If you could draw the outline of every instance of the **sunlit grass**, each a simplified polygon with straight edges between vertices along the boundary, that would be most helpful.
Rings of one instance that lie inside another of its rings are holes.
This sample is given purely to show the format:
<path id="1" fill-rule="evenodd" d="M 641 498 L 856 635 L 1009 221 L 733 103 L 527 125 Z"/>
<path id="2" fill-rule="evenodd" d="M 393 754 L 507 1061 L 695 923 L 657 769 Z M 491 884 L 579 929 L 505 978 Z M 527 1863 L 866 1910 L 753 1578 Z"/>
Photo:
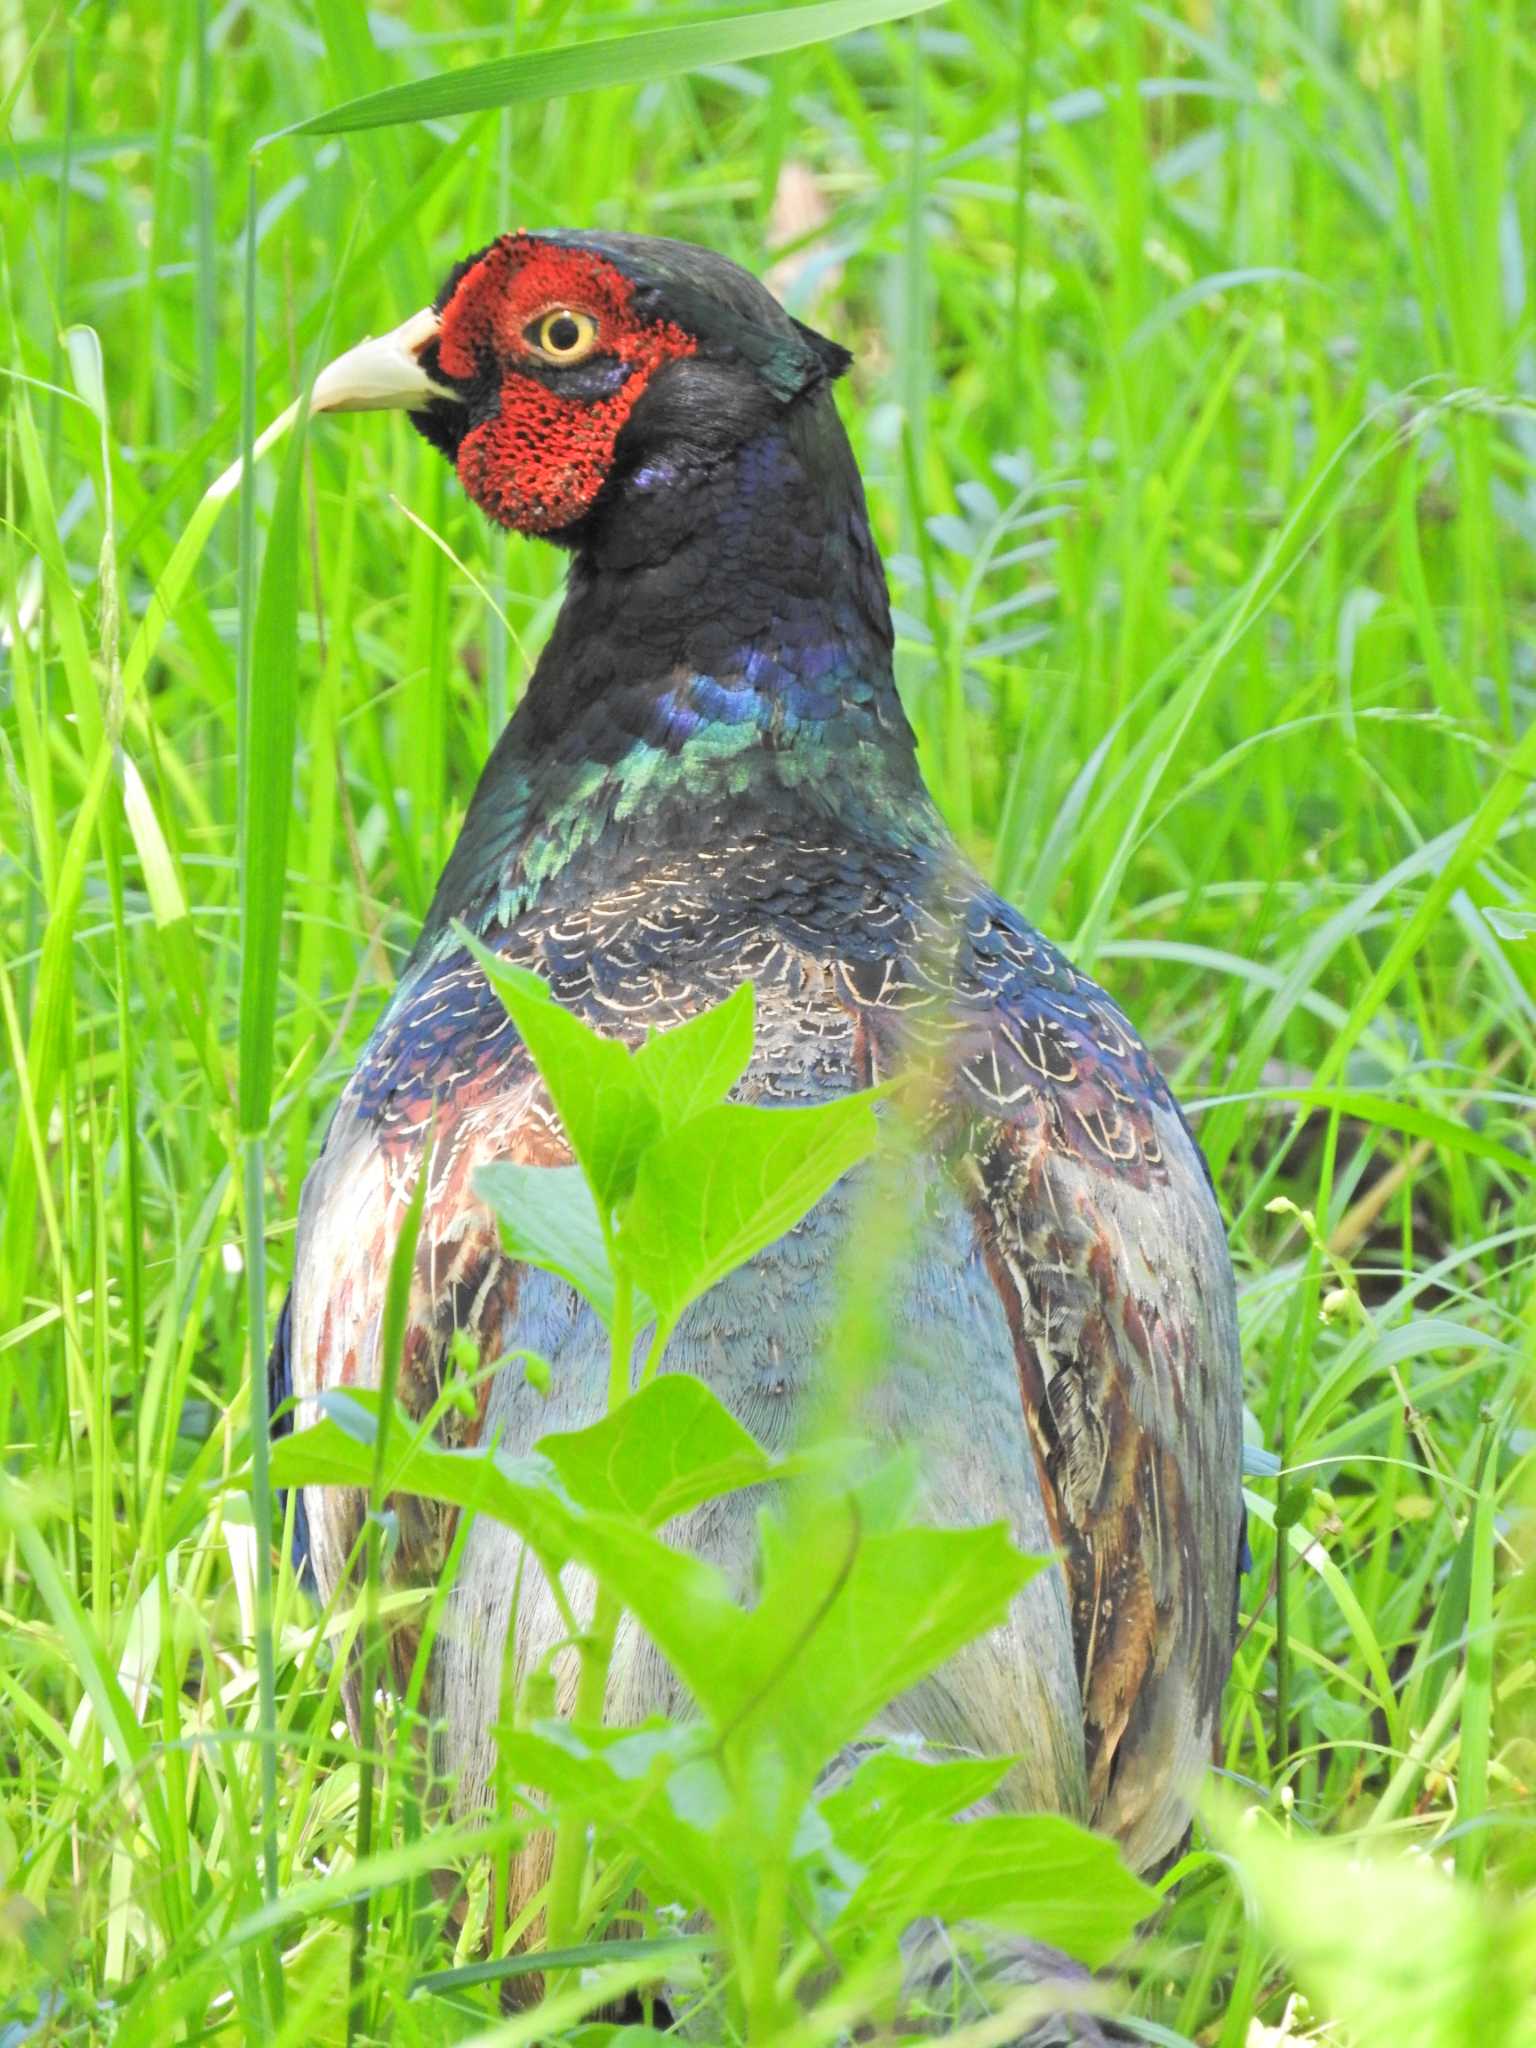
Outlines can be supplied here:
<path id="1" fill-rule="evenodd" d="M 244 368 L 248 148 L 260 137 L 362 91 L 513 49 L 503 10 L 412 1 L 378 16 L 325 0 L 224 14 L 200 4 L 4 17 L 3 295 L 6 400 L 0 697 L 0 1168 L 6 1176 L 0 1326 L 0 1728 L 0 1993 L 68 2039 L 329 2041 L 344 2008 L 359 1764 L 340 1718 L 336 1648 L 357 1615 L 316 1616 L 282 1565 L 274 1592 L 274 1706 L 259 1707 L 247 1283 L 258 1237 L 268 1329 L 285 1281 L 299 1182 L 559 596 L 560 560 L 491 535 L 403 422 L 316 423 L 297 502 L 297 673 L 248 676 L 255 721 L 295 688 L 297 754 L 285 857 L 239 842 L 239 568 L 283 530 L 276 461 L 258 477 L 247 548 L 232 504 L 202 538 L 201 491 L 292 393 L 311 347 L 394 326 L 463 251 L 516 222 L 636 228 L 701 240 L 774 275 L 791 308 L 859 349 L 844 403 L 893 573 L 902 686 L 938 799 L 985 869 L 1132 1010 L 1190 1106 L 1233 1231 L 1254 1429 L 1288 1466 L 1257 1498 L 1225 1762 L 1302 1829 L 1421 1849 L 1513 1892 L 1531 1877 L 1529 1836 L 1506 1822 L 1530 1780 L 1530 1603 L 1518 1582 L 1533 1311 L 1536 930 L 1531 889 L 1536 493 L 1532 384 L 1536 47 L 1512 0 L 1446 6 L 953 0 L 923 21 L 755 65 L 431 126 L 274 143 L 257 162 L 251 376 Z M 1294 1988 L 1226 1863 L 1197 1853 L 1137 1993 L 1149 2018 L 1232 2048 Z M 433 1856 L 413 1794 L 381 1753 L 375 1955 L 380 2015 L 400 2041 L 459 2038 L 463 2013 L 406 1991 L 449 1958 L 418 1900 Z M 270 1119 L 241 1096 L 242 881 L 281 921 Z M 518 25 L 516 49 L 616 33 L 640 17 L 556 0 Z M 276 1757 L 276 1886 L 314 1909 L 273 1936 L 260 1857 L 263 1756 Z"/>

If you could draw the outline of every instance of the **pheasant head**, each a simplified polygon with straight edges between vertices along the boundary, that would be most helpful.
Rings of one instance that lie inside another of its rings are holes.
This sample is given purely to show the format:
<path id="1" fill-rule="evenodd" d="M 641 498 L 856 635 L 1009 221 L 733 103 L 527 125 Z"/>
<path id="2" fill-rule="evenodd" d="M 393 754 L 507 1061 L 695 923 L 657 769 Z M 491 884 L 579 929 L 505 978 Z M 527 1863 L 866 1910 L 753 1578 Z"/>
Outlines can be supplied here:
<path id="1" fill-rule="evenodd" d="M 586 522 L 632 495 L 677 488 L 771 425 L 774 415 L 842 372 L 849 353 L 786 314 L 757 278 L 710 250 L 641 236 L 563 232 L 507 234 L 453 267 L 430 309 L 391 336 L 351 354 L 376 375 L 393 355 L 397 377 L 392 401 L 383 395 L 388 373 L 361 403 L 406 406 L 420 432 L 452 462 L 468 495 L 499 525 L 579 546 Z M 318 399 L 344 409 L 345 396 Z"/>

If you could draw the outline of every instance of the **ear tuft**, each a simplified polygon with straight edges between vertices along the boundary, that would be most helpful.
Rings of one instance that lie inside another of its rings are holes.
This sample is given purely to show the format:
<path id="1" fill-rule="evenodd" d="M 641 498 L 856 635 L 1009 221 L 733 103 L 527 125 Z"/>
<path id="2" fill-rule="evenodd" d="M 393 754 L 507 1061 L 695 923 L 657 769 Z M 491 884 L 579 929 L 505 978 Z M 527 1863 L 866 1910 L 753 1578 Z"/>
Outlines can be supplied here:
<path id="1" fill-rule="evenodd" d="M 850 351 L 789 315 L 790 334 L 768 338 L 761 329 L 744 330 L 744 351 L 755 364 L 762 379 L 781 401 L 787 403 L 804 393 L 817 389 L 844 373 L 853 360 Z M 770 340 L 766 350 L 761 345 L 762 340 Z"/>
<path id="2" fill-rule="evenodd" d="M 802 339 L 813 349 L 821 364 L 825 378 L 830 382 L 843 375 L 852 364 L 853 356 L 851 351 L 791 316 L 793 325 Z"/>

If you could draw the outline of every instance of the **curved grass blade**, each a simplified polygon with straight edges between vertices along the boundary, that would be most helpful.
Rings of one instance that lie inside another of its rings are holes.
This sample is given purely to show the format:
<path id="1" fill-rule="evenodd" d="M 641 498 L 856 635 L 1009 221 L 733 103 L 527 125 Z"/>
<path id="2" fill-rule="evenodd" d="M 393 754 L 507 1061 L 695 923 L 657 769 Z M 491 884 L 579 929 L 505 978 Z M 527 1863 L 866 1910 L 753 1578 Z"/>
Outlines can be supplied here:
<path id="1" fill-rule="evenodd" d="M 259 148 L 283 135 L 339 133 L 473 112 L 523 101 L 538 101 L 612 85 L 645 83 L 705 66 L 733 63 L 782 53 L 922 12 L 938 4 L 938 0 L 815 0 L 815 4 L 792 8 L 770 8 L 714 21 L 647 30 L 577 46 L 497 59 L 363 95 L 264 138 Z"/>
<path id="2" fill-rule="evenodd" d="M 417 1977 L 410 1986 L 411 1995 L 437 1995 L 559 1968 L 591 1968 L 618 1962 L 651 1961 L 659 1970 L 662 1963 L 688 1961 L 708 1952 L 715 1944 L 703 1937 L 684 1936 L 588 1942 L 560 1950 L 533 1949 L 434 1971 Z"/>

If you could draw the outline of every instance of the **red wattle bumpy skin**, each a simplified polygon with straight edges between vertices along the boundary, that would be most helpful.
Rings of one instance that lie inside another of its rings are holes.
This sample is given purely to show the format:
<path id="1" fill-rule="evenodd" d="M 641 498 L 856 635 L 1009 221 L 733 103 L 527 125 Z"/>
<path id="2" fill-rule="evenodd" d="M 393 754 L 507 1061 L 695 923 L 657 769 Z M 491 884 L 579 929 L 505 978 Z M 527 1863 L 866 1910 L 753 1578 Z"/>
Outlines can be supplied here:
<path id="1" fill-rule="evenodd" d="M 505 235 L 463 275 L 443 311 L 438 359 L 447 376 L 469 380 L 480 372 L 487 346 L 504 369 L 498 414 L 470 430 L 460 443 L 456 468 L 466 492 L 498 524 L 528 533 L 556 532 L 580 518 L 594 501 L 611 467 L 616 440 L 650 378 L 664 363 L 696 353 L 696 339 L 671 322 L 645 322 L 633 312 L 634 284 L 619 271 L 592 252 L 559 247 L 533 236 Z M 587 313 L 597 324 L 597 346 L 587 361 L 616 360 L 629 372 L 615 390 L 597 398 L 563 394 L 546 381 L 547 367 L 523 333 L 544 312 L 561 308 Z"/>

